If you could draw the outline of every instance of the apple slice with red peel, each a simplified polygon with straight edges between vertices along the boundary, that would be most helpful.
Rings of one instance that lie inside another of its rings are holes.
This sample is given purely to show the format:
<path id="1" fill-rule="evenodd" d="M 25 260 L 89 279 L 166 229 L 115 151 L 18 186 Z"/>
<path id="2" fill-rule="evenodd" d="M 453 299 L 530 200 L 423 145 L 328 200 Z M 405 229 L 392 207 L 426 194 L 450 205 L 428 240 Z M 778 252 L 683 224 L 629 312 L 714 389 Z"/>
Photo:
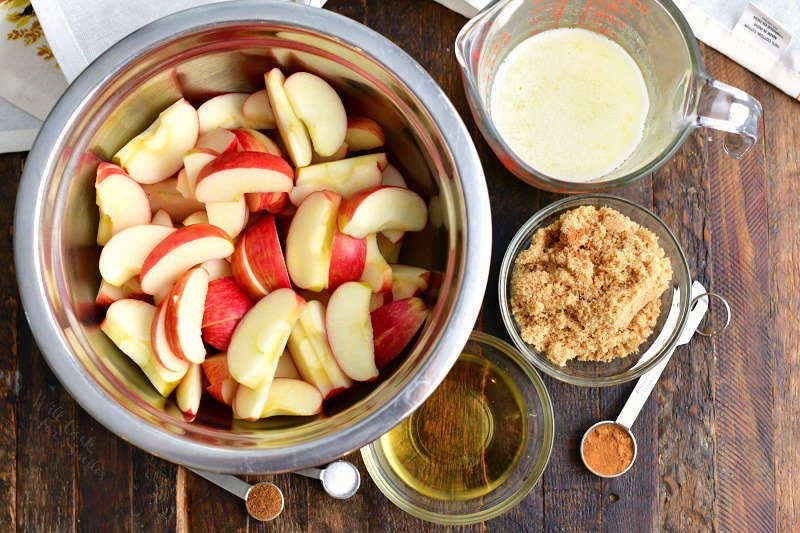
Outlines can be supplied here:
<path id="1" fill-rule="evenodd" d="M 266 380 L 272 378 L 279 358 L 283 352 L 292 329 L 305 303 L 303 299 L 290 289 L 284 288 L 273 291 L 263 298 L 243 316 L 235 329 L 228 348 L 228 364 L 230 372 L 236 381 L 254 390 Z"/>
<path id="2" fill-rule="evenodd" d="M 179 171 L 183 163 L 183 155 L 194 146 L 198 137 L 198 113 L 184 98 L 177 101 L 163 111 L 155 121 L 144 131 L 132 139 L 113 156 L 113 162 L 121 166 L 131 178 L 140 183 L 151 184 L 164 180 Z"/>
<path id="3" fill-rule="evenodd" d="M 268 153 L 282 158 L 282 153 L 277 144 L 268 137 L 257 130 L 245 128 L 237 128 L 229 131 L 236 137 L 238 144 L 238 151 L 248 151 Z"/>
<path id="4" fill-rule="evenodd" d="M 202 378 L 200 365 L 192 364 L 177 387 L 175 394 L 175 401 L 185 420 L 189 422 L 193 421 L 198 413 L 202 392 Z"/>
<path id="5" fill-rule="evenodd" d="M 176 372 L 184 372 L 188 370 L 190 363 L 175 353 L 172 349 L 167 339 L 166 326 L 166 313 L 167 301 L 166 297 L 162 302 L 157 305 L 151 327 L 151 346 L 158 360 L 166 369 Z"/>
<path id="6" fill-rule="evenodd" d="M 284 89 L 285 75 L 277 68 L 273 68 L 265 77 L 266 90 L 275 121 L 283 143 L 296 167 L 304 167 L 310 164 L 313 150 L 307 128 L 295 113 Z"/>
<path id="7" fill-rule="evenodd" d="M 161 209 L 156 212 L 152 217 L 151 224 L 159 225 L 171 228 L 175 227 L 169 214 L 165 210 Z"/>
<path id="8" fill-rule="evenodd" d="M 372 329 L 369 308 L 372 291 L 368 285 L 358 282 L 347 282 L 336 289 L 331 296 L 326 311 L 326 328 L 329 345 L 340 368 L 350 379 L 357 381 L 369 381 L 378 376 L 378 370 L 375 364 Z"/>
<path id="9" fill-rule="evenodd" d="M 140 273 L 146 259 L 152 251 L 161 242 L 176 230 L 161 225 L 147 224 L 127 228 L 114 235 L 103 248 L 99 260 L 99 270 L 103 279 L 112 285 L 119 286 Z"/>
<path id="10" fill-rule="evenodd" d="M 361 279 L 366 264 L 367 254 L 367 239 L 356 239 L 335 230 L 331 248 L 331 256 L 327 288 L 332 290 L 348 281 L 357 281 Z"/>
<path id="11" fill-rule="evenodd" d="M 322 303 L 313 300 L 307 302 L 294 327 L 288 341 L 288 348 L 297 370 L 305 381 L 315 386 L 326 399 L 340 391 L 353 386 L 351 380 L 341 371 L 328 343 L 325 327 L 325 309 Z"/>
<path id="12" fill-rule="evenodd" d="M 232 404 L 236 389 L 238 386 L 237 382 L 232 378 L 229 372 L 227 362 L 227 354 L 221 353 L 205 359 L 201 365 L 204 374 L 209 384 L 206 389 L 209 394 L 219 402 L 229 406 Z"/>
<path id="13" fill-rule="evenodd" d="M 275 373 L 275 378 L 279 378 L 302 379 L 287 349 L 285 350 L 278 362 Z"/>
<path id="14" fill-rule="evenodd" d="M 205 303 L 209 282 L 208 272 L 201 267 L 195 267 L 184 274 L 176 281 L 169 295 L 165 300 L 165 329 L 167 341 L 172 352 L 186 361 L 197 364 L 201 363 L 206 358 L 206 350 L 203 343 L 202 330 Z"/>
<path id="15" fill-rule="evenodd" d="M 327 287 L 331 259 L 333 235 L 335 230 L 337 213 L 341 198 L 338 194 L 328 191 L 318 191 L 308 196 L 300 205 L 291 222 L 286 239 L 286 265 L 292 281 L 300 288 L 316 291 L 322 290 Z"/>
<path id="16" fill-rule="evenodd" d="M 273 129 L 275 126 L 275 119 L 269 103 L 266 88 L 249 95 L 242 107 L 242 113 L 247 123 L 254 129 Z"/>
<path id="17" fill-rule="evenodd" d="M 244 196 L 237 201 L 231 202 L 210 202 L 206 204 L 206 210 L 208 217 L 208 223 L 221 228 L 234 240 L 247 224 L 249 212 Z"/>
<path id="18" fill-rule="evenodd" d="M 374 339 L 375 363 L 379 369 L 383 369 L 407 346 L 427 317 L 428 311 L 422 299 L 414 297 L 393 301 L 371 312 L 371 322 Z"/>
<path id="19" fill-rule="evenodd" d="M 202 337 L 206 343 L 222 351 L 227 350 L 234 330 L 239 321 L 252 307 L 253 303 L 245 292 L 241 290 L 232 277 L 225 277 L 209 282 L 208 287 L 202 321 Z"/>
<path id="20" fill-rule="evenodd" d="M 99 220 L 97 236 L 97 245 L 104 246 L 113 235 L 126 228 L 151 223 L 151 209 L 147 196 L 141 186 L 127 175 L 121 167 L 103 161 L 98 167 L 95 184 L 96 194 L 96 203 L 99 209 Z"/>
<path id="21" fill-rule="evenodd" d="M 244 93 L 226 93 L 206 100 L 203 104 L 198 107 L 197 112 L 199 120 L 199 130 L 201 134 L 211 131 L 218 128 L 226 129 L 249 126 L 243 114 L 243 106 L 250 94 Z"/>
<path id="22" fill-rule="evenodd" d="M 375 310 L 392 301 L 392 291 L 382 291 L 384 292 L 373 293 L 370 302 L 370 312 Z"/>
<path id="23" fill-rule="evenodd" d="M 386 186 L 392 186 L 396 187 L 407 188 L 407 184 L 397 168 L 390 164 L 383 170 L 382 177 L 382 181 L 381 185 Z M 398 243 L 403 237 L 405 232 L 401 230 L 386 230 L 381 233 L 392 243 Z"/>
<path id="24" fill-rule="evenodd" d="M 391 264 L 392 280 L 392 290 L 393 300 L 399 300 L 416 296 L 426 290 L 430 281 L 431 275 L 430 271 L 422 268 L 399 264 Z"/>
<path id="25" fill-rule="evenodd" d="M 343 143 L 336 152 L 328 156 L 322 156 L 315 152 L 312 156 L 311 165 L 317 164 L 342 160 L 348 157 L 350 151 L 349 147 L 347 143 Z"/>
<path id="26" fill-rule="evenodd" d="M 176 230 L 163 240 L 150 252 L 141 268 L 140 282 L 144 291 L 148 294 L 155 294 L 174 283 L 185 272 L 194 266 L 209 260 L 225 258 L 232 254 L 234 249 L 233 244 L 224 231 L 215 226 L 204 224 L 196 224 Z"/>
<path id="27" fill-rule="evenodd" d="M 238 150 L 238 141 L 235 135 L 229 130 L 221 128 L 216 128 L 201 134 L 194 149 L 207 149 L 219 154 L 225 153 Z"/>
<path id="28" fill-rule="evenodd" d="M 343 201 L 338 216 L 339 230 L 356 238 L 364 237 L 369 234 L 387 230 L 418 231 L 425 227 L 428 213 L 426 204 L 419 195 L 408 189 L 396 187 L 385 187 L 381 186 L 360 193 Z"/>
<path id="29" fill-rule="evenodd" d="M 352 151 L 370 150 L 385 145 L 385 135 L 380 125 L 370 118 L 357 116 L 347 118 L 347 126 L 345 140 L 350 146 Z"/>
<path id="30" fill-rule="evenodd" d="M 402 244 L 402 238 L 396 242 L 393 242 L 382 233 L 376 236 L 376 239 L 380 253 L 389 264 L 398 262 Z"/>
<path id="31" fill-rule="evenodd" d="M 361 191 L 370 189 L 380 185 L 382 178 L 382 170 L 388 163 L 384 153 L 349 158 L 331 162 L 317 164 L 297 169 L 295 186 L 290 193 L 290 199 L 294 205 L 299 205 L 305 197 L 313 192 L 321 190 L 329 190 L 340 194 L 345 197 L 351 196 Z"/>
<path id="32" fill-rule="evenodd" d="M 299 379 L 275 378 L 269 391 L 265 405 L 259 418 L 266 418 L 274 416 L 310 416 L 318 414 L 322 411 L 322 403 L 323 399 L 319 391 L 311 385 Z"/>
<path id="33" fill-rule="evenodd" d="M 188 151 L 184 157 L 184 168 L 181 172 L 185 177 L 185 184 L 181 184 L 181 176 L 179 173 L 178 182 L 179 191 L 186 196 L 187 190 L 189 195 L 188 198 L 195 198 L 195 189 L 198 177 L 203 168 L 218 157 L 219 153 L 207 148 L 198 148 Z M 180 189 L 186 189 L 185 191 Z"/>
<path id="34" fill-rule="evenodd" d="M 279 357 L 271 361 L 269 367 L 265 369 L 266 376 L 259 384 L 254 387 L 249 387 L 240 383 L 235 393 L 232 405 L 234 418 L 253 421 L 259 420 L 267 402 L 271 387 L 273 383 Z"/>
<path id="35" fill-rule="evenodd" d="M 288 193 L 283 192 L 281 193 L 249 193 L 245 195 L 248 206 L 251 212 L 265 211 L 276 214 L 282 212 L 289 204 L 289 197 Z"/>
<path id="36" fill-rule="evenodd" d="M 289 76 L 284 83 L 284 90 L 295 114 L 304 124 L 313 144 L 314 151 L 322 156 L 329 156 L 335 153 L 344 142 L 348 127 L 347 118 L 343 103 L 333 87 L 320 77 L 307 72 L 298 72 Z"/>
<path id="37" fill-rule="evenodd" d="M 209 273 L 209 283 L 218 279 L 232 276 L 232 271 L 230 263 L 224 259 L 214 259 L 204 262 L 201 266 Z"/>
<path id="38" fill-rule="evenodd" d="M 172 178 L 158 183 L 143 186 L 153 212 L 163 210 L 167 212 L 172 220 L 179 221 L 184 219 L 191 214 L 204 209 L 204 205 L 193 198 L 187 198 L 180 193 L 177 187 L 177 178 Z"/>
<path id="39" fill-rule="evenodd" d="M 133 360 L 142 370 L 154 387 L 163 397 L 167 397 L 179 383 L 185 372 L 176 372 L 170 371 L 160 364 L 152 349 L 150 341 L 152 323 L 156 307 L 148 303 L 133 299 L 123 299 L 115 302 L 109 307 L 105 318 L 99 327 L 120 350 Z"/>
<path id="40" fill-rule="evenodd" d="M 110 305 L 115 301 L 128 298 L 135 299 L 146 300 L 150 297 L 143 292 L 137 278 L 133 277 L 126 282 L 120 287 L 112 285 L 106 281 L 102 279 L 95 301 L 96 305 L 106 307 Z"/>
<path id="41" fill-rule="evenodd" d="M 253 298 L 258 298 L 276 289 L 290 287 L 291 285 L 273 215 L 267 215 L 249 228 L 237 243 L 235 252 L 231 258 L 231 266 L 235 278 Z"/>
<path id="42" fill-rule="evenodd" d="M 392 286 L 392 269 L 380 252 L 375 234 L 370 234 L 365 238 L 366 244 L 366 259 L 364 268 L 360 279 L 371 287 L 373 292 L 378 293 L 391 290 Z"/>
<path id="43" fill-rule="evenodd" d="M 237 201 L 244 193 L 263 192 L 287 192 L 292 189 L 294 176 L 291 167 L 280 157 L 262 152 L 231 152 L 219 156 L 203 168 L 197 178 L 195 189 L 195 198 L 202 202 L 224 202 Z"/>
<path id="44" fill-rule="evenodd" d="M 205 225 L 209 225 L 209 218 L 207 212 L 204 210 L 193 213 L 187 217 L 182 221 L 182 226 L 189 226 L 201 224 Z"/>

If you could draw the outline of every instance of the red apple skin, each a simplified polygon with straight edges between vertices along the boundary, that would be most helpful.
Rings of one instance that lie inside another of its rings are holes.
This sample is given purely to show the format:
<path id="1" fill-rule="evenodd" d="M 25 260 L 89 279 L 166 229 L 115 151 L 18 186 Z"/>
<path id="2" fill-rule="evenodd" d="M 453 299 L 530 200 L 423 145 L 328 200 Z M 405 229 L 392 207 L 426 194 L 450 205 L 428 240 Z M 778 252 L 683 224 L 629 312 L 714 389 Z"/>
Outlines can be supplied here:
<path id="1" fill-rule="evenodd" d="M 231 406 L 236 385 L 229 372 L 227 364 L 227 356 L 224 352 L 207 358 L 201 363 L 201 367 L 208 383 L 206 390 L 214 399 L 226 405 Z M 224 394 L 227 388 L 228 395 Z"/>
<path id="2" fill-rule="evenodd" d="M 248 193 L 245 195 L 248 206 L 251 212 L 266 211 L 274 214 L 281 213 L 290 203 L 290 199 L 288 193 L 284 192 L 272 192 L 268 193 Z"/>
<path id="3" fill-rule="evenodd" d="M 253 300 L 257 300 L 266 295 L 268 291 L 260 285 L 252 271 L 252 267 L 248 268 L 249 262 L 246 256 L 245 245 L 245 237 L 241 236 L 230 259 L 232 273 L 234 278 L 237 283 Z"/>
<path id="4" fill-rule="evenodd" d="M 170 234 L 155 247 L 144 261 L 140 274 L 140 282 L 148 271 L 164 256 L 181 245 L 198 238 L 217 237 L 230 241 L 229 236 L 221 229 L 215 226 L 208 224 L 196 224 L 183 227 Z"/>
<path id="5" fill-rule="evenodd" d="M 414 297 L 390 302 L 371 312 L 371 316 L 375 353 L 375 362 L 378 369 L 384 368 L 407 346 L 427 317 L 428 311 L 422 299 Z"/>
<path id="6" fill-rule="evenodd" d="M 165 322 L 165 329 L 166 339 L 170 348 L 177 356 L 182 358 L 188 362 L 193 363 L 184 352 L 178 336 L 178 312 L 177 307 L 181 293 L 184 291 L 187 284 L 194 271 L 202 268 L 202 266 L 197 266 L 184 273 L 174 284 L 168 295 L 162 303 L 164 304 Z M 208 279 L 207 272 L 203 271 L 204 280 Z"/>
<path id="7" fill-rule="evenodd" d="M 275 142 L 258 131 L 245 128 L 236 128 L 228 131 L 234 134 L 238 142 L 238 151 L 245 151 L 262 152 L 281 157 L 283 155 Z"/>
<path id="8" fill-rule="evenodd" d="M 100 184 L 108 177 L 113 175 L 120 174 L 129 177 L 122 167 L 112 163 L 106 162 L 102 162 L 97 166 L 96 180 L 96 184 Z"/>
<path id="9" fill-rule="evenodd" d="M 367 247 L 365 238 L 358 239 L 342 233 L 336 230 L 334 234 L 331 249 L 331 261 L 329 269 L 328 289 L 332 291 L 341 284 L 350 281 L 358 281 L 361 277 L 366 263 Z"/>
<path id="10" fill-rule="evenodd" d="M 222 351 L 227 350 L 233 332 L 241 317 L 254 305 L 246 293 L 240 289 L 232 277 L 224 277 L 210 282 L 208 288 L 205 304 L 202 327 L 203 340 L 208 344 Z"/>
<path id="11" fill-rule="evenodd" d="M 347 124 L 348 132 L 349 134 L 351 129 L 356 130 L 361 130 L 370 132 L 375 138 L 375 143 L 372 145 L 363 147 L 356 145 L 352 150 L 362 150 L 376 148 L 385 144 L 385 136 L 383 130 L 379 124 L 370 118 L 358 116 L 348 117 Z M 345 136 L 347 141 L 349 136 Z"/>
<path id="12" fill-rule="evenodd" d="M 242 247 L 241 253 L 234 252 L 231 262 L 233 271 L 238 280 L 237 271 L 241 274 L 243 269 L 239 253 L 244 254 L 249 262 L 250 268 L 260 285 L 268 292 L 281 288 L 290 288 L 291 285 L 279 239 L 274 217 L 270 214 L 261 219 L 246 231 L 237 244 L 237 248 Z"/>
<path id="13" fill-rule="evenodd" d="M 198 185 L 202 180 L 215 173 L 231 169 L 245 168 L 268 169 L 281 173 L 294 180 L 294 172 L 291 166 L 281 157 L 266 152 L 250 151 L 240 151 L 236 152 L 229 152 L 221 155 L 204 167 L 199 174 L 197 178 Z"/>

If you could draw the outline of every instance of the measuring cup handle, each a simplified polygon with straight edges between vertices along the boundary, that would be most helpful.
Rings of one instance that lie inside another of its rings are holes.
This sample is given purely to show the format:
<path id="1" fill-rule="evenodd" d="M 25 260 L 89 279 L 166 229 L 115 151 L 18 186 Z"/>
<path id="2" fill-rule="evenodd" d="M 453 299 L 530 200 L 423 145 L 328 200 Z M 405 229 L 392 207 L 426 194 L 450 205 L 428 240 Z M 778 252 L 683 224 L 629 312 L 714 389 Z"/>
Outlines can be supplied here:
<path id="1" fill-rule="evenodd" d="M 754 145 L 758 138 L 758 125 L 762 112 L 761 104 L 752 96 L 741 90 L 719 81 L 709 78 L 702 78 L 697 109 L 697 124 L 701 126 L 726 132 L 724 140 L 724 147 L 727 154 L 735 159 L 739 159 Z"/>

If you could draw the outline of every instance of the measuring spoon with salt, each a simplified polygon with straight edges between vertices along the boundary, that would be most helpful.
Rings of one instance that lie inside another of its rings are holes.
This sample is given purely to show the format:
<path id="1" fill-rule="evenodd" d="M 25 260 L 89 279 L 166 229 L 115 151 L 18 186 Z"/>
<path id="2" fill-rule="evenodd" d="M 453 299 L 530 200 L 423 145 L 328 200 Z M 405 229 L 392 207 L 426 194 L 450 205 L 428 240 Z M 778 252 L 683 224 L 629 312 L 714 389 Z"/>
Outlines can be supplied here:
<path id="1" fill-rule="evenodd" d="M 340 460 L 332 463 L 323 469 L 316 468 L 312 468 L 296 471 L 293 473 L 303 476 L 321 480 L 324 489 L 331 497 L 339 499 L 347 499 L 353 496 L 357 491 L 360 486 L 360 474 L 357 468 L 350 462 L 344 460 Z"/>
<path id="2" fill-rule="evenodd" d="M 587 429 L 582 438 L 580 446 L 582 460 L 587 469 L 599 477 L 612 478 L 625 474 L 634 464 L 637 454 L 637 443 L 631 428 L 675 350 L 679 346 L 687 344 L 691 339 L 695 332 L 705 336 L 716 336 L 727 328 L 731 317 L 729 304 L 724 297 L 714 293 L 708 293 L 700 282 L 694 281 L 691 290 L 690 311 L 685 325 L 675 346 L 658 364 L 639 378 L 631 394 L 616 420 L 606 420 L 595 423 Z M 625 430 L 632 440 L 634 448 L 632 458 L 628 466 L 622 471 L 613 475 L 601 474 L 591 468 L 584 457 L 584 445 L 587 437 L 596 427 L 608 424 L 613 424 Z M 725 308 L 727 316 L 726 321 L 722 328 L 715 332 L 703 332 L 697 331 L 709 307 L 709 302 L 712 297 L 721 301 Z M 674 300 L 661 332 L 669 331 L 670 323 L 678 320 L 677 307 L 678 302 Z M 643 354 L 638 364 L 644 363 L 662 346 L 666 339 L 661 339 L 659 335 L 650 350 Z"/>

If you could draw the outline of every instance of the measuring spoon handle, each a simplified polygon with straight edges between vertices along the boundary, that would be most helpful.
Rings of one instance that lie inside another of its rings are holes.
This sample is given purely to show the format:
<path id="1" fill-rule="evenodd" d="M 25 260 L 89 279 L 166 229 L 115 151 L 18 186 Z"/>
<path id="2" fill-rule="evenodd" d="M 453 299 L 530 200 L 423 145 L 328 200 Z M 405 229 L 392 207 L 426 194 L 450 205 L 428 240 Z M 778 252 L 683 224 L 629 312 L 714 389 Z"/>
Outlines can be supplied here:
<path id="1" fill-rule="evenodd" d="M 292 472 L 294 473 L 303 476 L 311 478 L 320 480 L 323 470 L 318 468 L 309 468 L 307 469 L 299 470 Z"/>

